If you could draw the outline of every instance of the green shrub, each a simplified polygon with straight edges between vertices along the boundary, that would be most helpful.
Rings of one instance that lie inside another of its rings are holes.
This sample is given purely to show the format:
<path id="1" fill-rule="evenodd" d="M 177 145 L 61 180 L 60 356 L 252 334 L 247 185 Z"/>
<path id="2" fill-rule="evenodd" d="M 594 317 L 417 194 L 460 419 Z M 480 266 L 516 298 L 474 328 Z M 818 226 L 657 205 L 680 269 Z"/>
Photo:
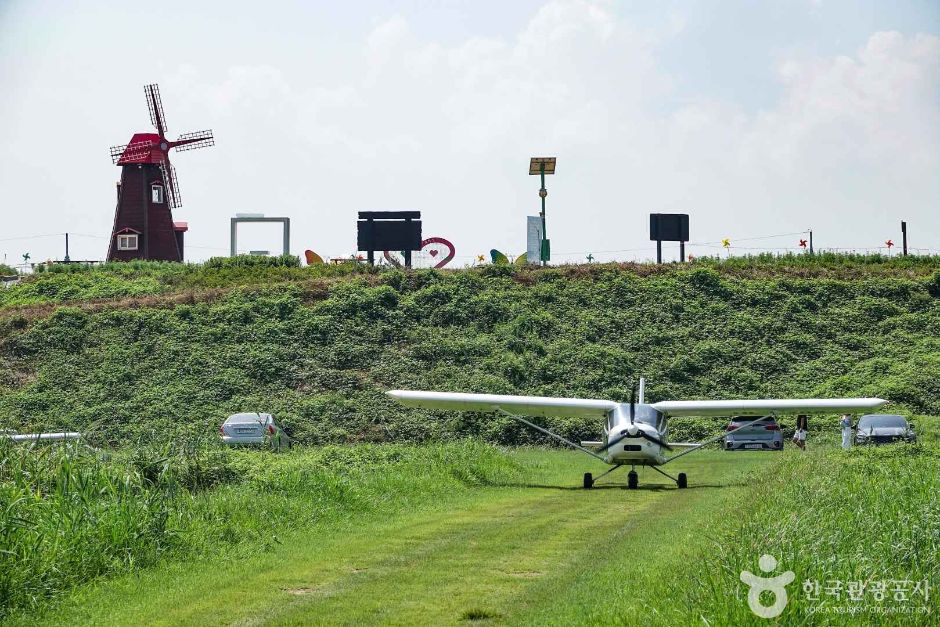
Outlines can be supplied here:
<path id="1" fill-rule="evenodd" d="M 214 434 L 226 415 L 239 411 L 267 411 L 288 417 L 299 441 L 311 443 L 407 439 L 411 442 L 481 433 L 497 442 L 542 441 L 510 424 L 485 417 L 470 423 L 447 413 L 404 409 L 384 396 L 385 390 L 399 388 L 592 397 L 628 401 L 631 380 L 646 375 L 651 399 L 872 395 L 891 399 L 908 411 L 940 414 L 940 300 L 930 295 L 926 261 L 824 258 L 816 266 L 801 258 L 738 260 L 645 268 L 612 264 L 573 268 L 491 268 L 452 272 L 391 270 L 375 276 L 351 264 L 347 270 L 279 266 L 276 258 L 221 260 L 209 267 L 143 262 L 50 275 L 12 289 L 47 290 L 51 299 L 67 293 L 98 293 L 112 279 L 145 291 L 226 280 L 230 286 L 209 296 L 132 307 L 68 306 L 37 317 L 26 311 L 0 317 L 0 428 L 93 430 L 105 442 L 129 442 L 156 429 L 166 434 Z M 597 438 L 599 424 L 545 421 L 573 437 Z M 840 267 L 868 273 L 845 280 L 829 275 L 802 277 L 789 272 L 793 268 L 830 272 Z M 883 275 L 889 269 L 919 272 L 922 278 Z M 270 285 L 257 285 L 280 272 Z M 757 269 L 757 277 L 736 274 Z"/>

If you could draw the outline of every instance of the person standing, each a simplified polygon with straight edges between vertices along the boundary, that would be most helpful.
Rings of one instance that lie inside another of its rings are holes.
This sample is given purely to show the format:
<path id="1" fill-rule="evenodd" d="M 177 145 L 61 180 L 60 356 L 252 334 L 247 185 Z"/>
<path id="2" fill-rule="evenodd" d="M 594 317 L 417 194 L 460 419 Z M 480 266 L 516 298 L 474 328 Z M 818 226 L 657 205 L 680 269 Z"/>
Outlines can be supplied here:
<path id="1" fill-rule="evenodd" d="M 808 430 L 808 415 L 797 415 L 796 429 L 793 438 L 794 443 L 802 450 L 805 450 Z"/>
<path id="2" fill-rule="evenodd" d="M 843 414 L 840 421 L 840 425 L 842 434 L 842 448 L 847 450 L 851 448 L 852 444 L 852 422 L 850 414 Z"/>

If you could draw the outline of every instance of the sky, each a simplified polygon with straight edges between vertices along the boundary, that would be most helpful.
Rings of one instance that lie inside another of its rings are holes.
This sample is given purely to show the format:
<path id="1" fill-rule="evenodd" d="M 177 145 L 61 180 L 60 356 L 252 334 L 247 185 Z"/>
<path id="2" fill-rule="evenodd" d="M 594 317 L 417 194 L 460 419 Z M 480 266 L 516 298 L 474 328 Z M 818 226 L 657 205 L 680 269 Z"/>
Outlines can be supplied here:
<path id="1" fill-rule="evenodd" d="M 547 179 L 547 228 L 554 263 L 646 259 L 656 256 L 648 231 L 649 213 L 689 213 L 692 255 L 734 255 L 795 249 L 811 228 L 816 249 L 883 250 L 887 239 L 900 243 L 900 220 L 907 220 L 912 250 L 940 254 L 940 1 L 735 0 L 632 2 L 597 0 L 266 2 L 164 2 L 0 0 L 0 261 L 57 259 L 64 255 L 64 233 L 70 232 L 71 259 L 102 259 L 107 253 L 120 171 L 109 159 L 109 146 L 127 143 L 133 133 L 152 131 L 142 85 L 159 83 L 170 135 L 212 128 L 216 146 L 173 155 L 183 201 L 173 219 L 188 222 L 187 261 L 228 254 L 229 218 L 239 212 L 291 217 L 292 253 L 312 249 L 327 258 L 355 253 L 357 210 L 421 210 L 424 236 L 448 237 L 458 249 L 454 265 L 465 265 L 494 247 L 513 256 L 526 250 L 526 216 L 539 213 L 538 179 L 527 175 L 530 156 L 557 156 L 557 173 Z M 278 225 L 249 225 L 239 228 L 240 250 L 279 250 Z M 666 243 L 664 257 L 678 258 L 677 245 Z"/>

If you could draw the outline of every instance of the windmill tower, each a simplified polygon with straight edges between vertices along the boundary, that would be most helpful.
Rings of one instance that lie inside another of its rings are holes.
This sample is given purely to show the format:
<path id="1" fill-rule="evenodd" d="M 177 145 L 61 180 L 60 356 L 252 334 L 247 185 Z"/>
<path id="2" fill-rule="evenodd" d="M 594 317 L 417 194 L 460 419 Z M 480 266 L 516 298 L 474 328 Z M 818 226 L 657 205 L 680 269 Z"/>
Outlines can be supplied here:
<path id="1" fill-rule="evenodd" d="M 117 188 L 117 201 L 114 223 L 107 257 L 108 261 L 124 261 L 134 259 L 173 261 L 181 262 L 184 258 L 183 235 L 188 228 L 185 222 L 173 222 L 172 209 L 182 206 L 175 171 L 169 159 L 169 150 L 173 148 L 182 151 L 212 146 L 214 142 L 212 131 L 208 130 L 182 134 L 175 142 L 166 138 L 166 123 L 158 86 L 152 83 L 144 87 L 150 118 L 158 133 L 135 133 L 128 144 L 110 147 L 113 163 L 122 167 L 121 178 Z"/>

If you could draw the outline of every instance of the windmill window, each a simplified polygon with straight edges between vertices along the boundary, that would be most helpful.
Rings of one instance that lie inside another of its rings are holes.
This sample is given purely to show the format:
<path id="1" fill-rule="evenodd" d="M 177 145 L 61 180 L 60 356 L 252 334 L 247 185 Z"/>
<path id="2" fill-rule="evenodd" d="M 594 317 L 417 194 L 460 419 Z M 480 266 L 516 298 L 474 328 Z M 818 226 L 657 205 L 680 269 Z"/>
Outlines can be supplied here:
<path id="1" fill-rule="evenodd" d="M 118 250 L 138 250 L 138 234 L 123 234 L 117 236 L 117 246 Z"/>
<path id="2" fill-rule="evenodd" d="M 152 185 L 152 203 L 158 204 L 162 204 L 164 201 L 164 189 L 162 185 Z"/>

